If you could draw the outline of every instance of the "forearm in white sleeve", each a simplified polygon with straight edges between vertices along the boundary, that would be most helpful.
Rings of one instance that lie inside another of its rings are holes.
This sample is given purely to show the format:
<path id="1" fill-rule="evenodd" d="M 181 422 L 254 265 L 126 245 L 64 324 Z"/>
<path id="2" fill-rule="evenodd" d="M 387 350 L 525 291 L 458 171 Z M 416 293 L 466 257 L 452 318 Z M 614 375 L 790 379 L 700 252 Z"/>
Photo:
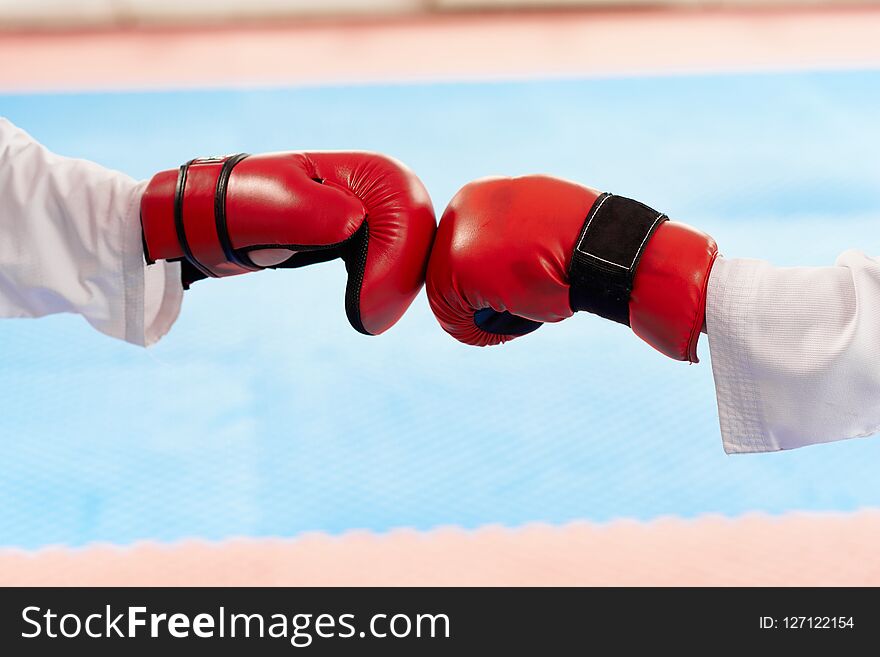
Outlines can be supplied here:
<path id="1" fill-rule="evenodd" d="M 880 262 L 853 250 L 840 255 L 834 267 L 810 268 L 778 268 L 757 260 L 717 259 L 708 284 L 706 321 L 724 448 L 727 453 L 785 450 L 817 443 L 866 436 L 880 431 Z"/>
<path id="2" fill-rule="evenodd" d="M 166 333 L 177 318 L 182 299 L 179 264 L 161 262 L 147 267 L 144 260 L 139 213 L 140 200 L 145 184 L 94 163 L 55 155 L 7 120 L 0 118 L 0 317 L 38 317 L 55 313 L 78 313 L 100 332 L 139 345 L 151 345 Z"/>

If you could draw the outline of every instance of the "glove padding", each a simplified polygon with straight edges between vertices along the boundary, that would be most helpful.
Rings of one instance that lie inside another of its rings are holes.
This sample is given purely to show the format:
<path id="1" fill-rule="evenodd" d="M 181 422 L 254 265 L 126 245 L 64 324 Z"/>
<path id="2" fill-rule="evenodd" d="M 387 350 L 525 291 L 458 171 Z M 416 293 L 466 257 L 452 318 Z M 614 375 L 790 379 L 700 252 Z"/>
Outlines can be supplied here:
<path id="1" fill-rule="evenodd" d="M 697 362 L 696 347 L 704 316 L 706 288 L 718 247 L 710 237 L 634 201 L 547 176 L 528 176 L 519 178 L 491 178 L 472 182 L 457 193 L 442 216 L 427 270 L 427 292 L 431 306 L 442 327 L 461 342 L 481 346 L 498 344 L 536 330 L 543 322 L 556 322 L 571 316 L 576 310 L 586 310 L 628 325 L 644 340 L 669 357 Z"/>
<path id="2" fill-rule="evenodd" d="M 297 267 L 342 257 L 349 272 L 344 302 L 350 325 L 362 333 L 376 335 L 388 329 L 402 316 L 421 288 L 436 224 L 430 197 L 417 176 L 397 160 L 379 154 L 364 152 L 284 152 L 249 156 L 245 154 L 192 160 L 178 169 L 160 172 L 151 179 L 140 203 L 146 260 L 182 260 L 190 274 L 188 283 L 199 278 L 228 276 L 264 269 L 250 258 L 249 252 L 266 249 L 288 249 L 296 253 L 277 267 Z"/>

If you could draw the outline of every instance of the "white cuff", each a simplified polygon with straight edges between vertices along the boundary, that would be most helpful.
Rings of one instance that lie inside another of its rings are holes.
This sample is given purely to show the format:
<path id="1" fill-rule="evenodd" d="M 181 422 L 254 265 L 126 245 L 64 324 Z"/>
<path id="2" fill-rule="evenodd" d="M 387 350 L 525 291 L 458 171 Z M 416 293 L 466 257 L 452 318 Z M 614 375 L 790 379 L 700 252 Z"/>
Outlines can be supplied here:
<path id="1" fill-rule="evenodd" d="M 124 247 L 121 251 L 122 255 L 121 269 L 124 273 L 124 327 L 121 335 L 109 334 L 140 346 L 149 346 L 155 343 L 167 333 L 179 315 L 182 302 L 183 290 L 179 263 L 160 261 L 150 265 L 145 264 L 139 212 L 140 199 L 146 186 L 145 182 L 140 184 L 135 192 L 122 225 Z"/>
<path id="2" fill-rule="evenodd" d="M 880 263 L 859 252 L 847 251 L 833 267 L 777 268 L 763 261 L 718 259 L 713 269 L 708 288 L 706 321 L 723 443 L 726 453 L 761 452 L 791 449 L 807 445 L 870 435 L 880 431 Z"/>

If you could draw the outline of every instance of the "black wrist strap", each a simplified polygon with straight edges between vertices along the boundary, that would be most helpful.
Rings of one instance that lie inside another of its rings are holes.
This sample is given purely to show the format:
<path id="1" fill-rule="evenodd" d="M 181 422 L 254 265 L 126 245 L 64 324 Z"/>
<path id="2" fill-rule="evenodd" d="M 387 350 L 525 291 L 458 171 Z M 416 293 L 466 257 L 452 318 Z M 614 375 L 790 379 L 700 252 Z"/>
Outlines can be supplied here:
<path id="1" fill-rule="evenodd" d="M 606 193 L 597 198 L 586 219 L 575 246 L 569 273 L 571 307 L 573 311 L 586 311 L 629 326 L 629 300 L 636 268 L 647 243 L 659 224 L 667 220 L 667 216 L 637 201 Z"/>
<path id="2" fill-rule="evenodd" d="M 179 168 L 174 197 L 173 214 L 176 233 L 184 256 L 184 260 L 189 266 L 182 272 L 185 289 L 193 281 L 218 275 L 197 260 L 187 239 L 183 214 L 183 206 L 188 174 L 191 167 L 199 164 L 224 162 L 215 184 L 214 207 L 214 219 L 220 244 L 228 261 L 236 264 L 243 268 L 255 270 L 261 268 L 254 264 L 246 254 L 236 254 L 233 248 L 228 234 L 226 214 L 226 197 L 231 170 L 240 162 L 248 156 L 247 152 L 234 155 L 219 157 L 196 158 L 187 162 Z"/>
<path id="3" fill-rule="evenodd" d="M 215 195 L 215 221 L 218 238 L 227 260 L 245 269 L 257 270 L 262 268 L 254 264 L 245 252 L 238 254 L 232 245 L 227 226 L 226 201 L 229 181 L 233 168 L 250 155 L 246 153 L 240 153 L 229 157 L 224 162 L 216 184 Z"/>

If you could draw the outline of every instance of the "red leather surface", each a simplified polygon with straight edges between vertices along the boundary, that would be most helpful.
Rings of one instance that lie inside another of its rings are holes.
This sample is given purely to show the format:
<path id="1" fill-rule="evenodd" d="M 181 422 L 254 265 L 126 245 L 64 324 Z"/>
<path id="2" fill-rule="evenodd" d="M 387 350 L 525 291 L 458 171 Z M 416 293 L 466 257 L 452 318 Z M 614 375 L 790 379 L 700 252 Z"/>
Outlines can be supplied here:
<path id="1" fill-rule="evenodd" d="M 360 300 L 361 315 L 365 328 L 373 335 L 389 329 L 403 314 L 424 284 L 426 268 L 436 228 L 436 221 L 430 197 L 420 179 L 405 165 L 390 157 L 369 153 L 312 152 L 303 154 L 316 173 L 331 185 L 337 185 L 357 197 L 365 210 L 369 233 L 369 247 Z"/>
<path id="2" fill-rule="evenodd" d="M 696 348 L 705 313 L 706 288 L 710 272 L 718 251 L 716 242 L 709 236 L 685 224 L 668 221 L 659 226 L 646 246 L 637 267 L 629 303 L 631 328 L 638 336 L 669 357 L 697 363 Z"/>
<path id="3" fill-rule="evenodd" d="M 279 153 L 248 156 L 232 170 L 227 193 L 227 223 L 231 240 L 236 249 L 258 245 L 290 245 L 305 246 L 334 245 L 352 236 L 365 220 L 367 209 L 359 198 L 331 172 L 318 172 L 316 163 L 305 153 Z M 325 179 L 323 184 L 315 178 Z"/>
<path id="4" fill-rule="evenodd" d="M 488 307 L 537 321 L 554 322 L 571 316 L 568 273 L 576 239 L 599 192 L 578 184 L 545 176 L 529 176 L 518 178 L 490 178 L 468 184 L 456 195 L 442 216 L 428 268 L 427 290 L 432 309 L 445 330 L 464 343 L 482 346 L 501 343 L 518 336 L 492 334 L 478 328 L 474 321 L 474 312 Z M 718 249 L 709 236 L 683 224 L 668 221 L 659 226 L 645 248 L 637 268 L 629 307 L 633 332 L 669 357 L 696 362 L 696 344 L 703 321 L 707 280 Z"/>
<path id="5" fill-rule="evenodd" d="M 418 178 L 401 163 L 386 156 L 365 152 L 288 152 L 248 156 L 234 167 L 229 180 L 226 201 L 227 228 L 232 244 L 237 250 L 258 247 L 289 247 L 296 250 L 335 245 L 351 237 L 366 220 L 369 234 L 367 256 L 360 295 L 360 316 L 365 329 L 374 335 L 383 332 L 400 318 L 420 290 L 436 224 L 430 198 Z M 219 277 L 239 273 L 244 270 L 226 261 L 216 234 L 214 215 L 214 191 L 221 164 L 197 163 L 190 167 L 184 194 L 184 217 L 187 239 L 195 257 Z M 150 182 L 140 205 L 148 256 L 154 260 L 180 258 L 183 254 L 174 225 L 173 202 L 178 170 L 160 172 Z"/>
<path id="6" fill-rule="evenodd" d="M 441 220 L 428 268 L 427 290 L 432 309 L 445 330 L 462 342 L 482 346 L 501 343 L 517 336 L 486 333 L 474 324 L 474 311 L 488 307 L 537 321 L 556 322 L 572 315 L 569 299 L 568 271 L 575 242 L 585 219 L 599 192 L 578 184 L 546 176 L 528 176 L 519 178 L 491 178 L 475 181 L 462 188 L 449 204 Z"/>
<path id="7" fill-rule="evenodd" d="M 178 170 L 174 169 L 157 173 L 150 181 L 141 199 L 140 211 L 146 249 L 146 256 L 150 261 L 177 259 L 183 255 L 174 227 L 174 210 L 173 203 Z"/>

